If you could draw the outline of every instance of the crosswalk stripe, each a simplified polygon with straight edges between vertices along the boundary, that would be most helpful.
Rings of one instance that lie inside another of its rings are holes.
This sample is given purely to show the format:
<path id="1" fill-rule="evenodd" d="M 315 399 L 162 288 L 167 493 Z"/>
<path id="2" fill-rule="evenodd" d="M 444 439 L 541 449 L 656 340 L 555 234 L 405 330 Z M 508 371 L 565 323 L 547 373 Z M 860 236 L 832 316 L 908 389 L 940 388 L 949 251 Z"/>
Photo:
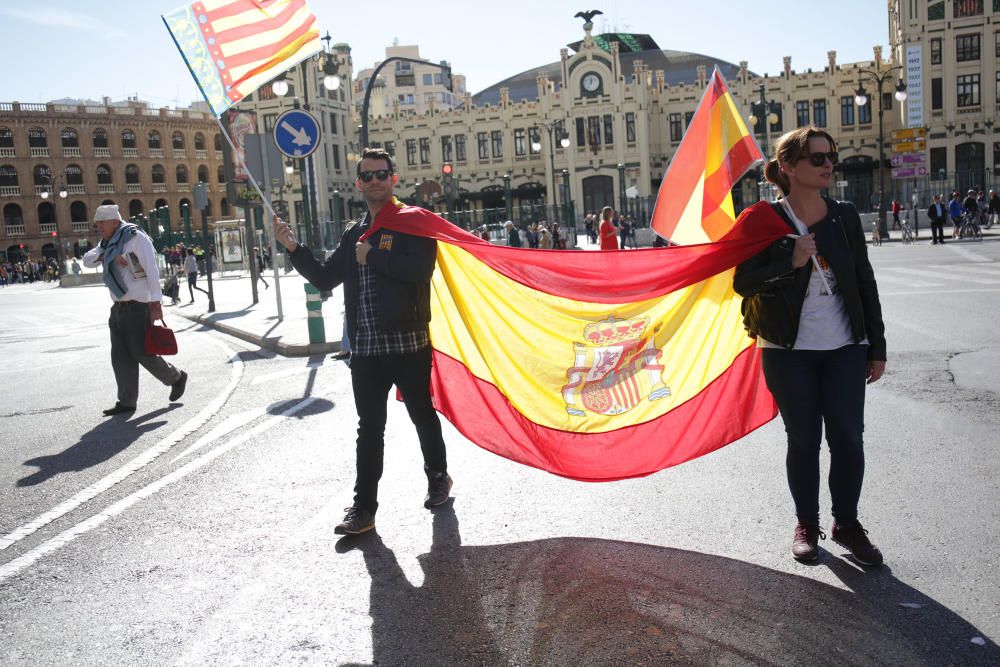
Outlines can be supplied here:
<path id="1" fill-rule="evenodd" d="M 877 268 L 875 273 L 876 277 L 876 281 L 879 285 L 886 284 L 912 288 L 935 287 L 943 287 L 943 283 L 937 283 L 918 281 L 912 279 L 899 276 L 886 275 L 886 268 Z"/>
<path id="2" fill-rule="evenodd" d="M 986 285 L 995 285 L 1000 284 L 1000 279 L 994 279 L 978 278 L 966 275 L 956 275 L 937 273 L 932 276 L 932 278 L 949 281 L 958 281 L 964 283 L 970 283 Z M 923 278 L 928 278 L 928 273 L 926 269 L 920 269 L 905 267 L 885 267 L 882 271 L 889 271 L 917 276 Z"/>

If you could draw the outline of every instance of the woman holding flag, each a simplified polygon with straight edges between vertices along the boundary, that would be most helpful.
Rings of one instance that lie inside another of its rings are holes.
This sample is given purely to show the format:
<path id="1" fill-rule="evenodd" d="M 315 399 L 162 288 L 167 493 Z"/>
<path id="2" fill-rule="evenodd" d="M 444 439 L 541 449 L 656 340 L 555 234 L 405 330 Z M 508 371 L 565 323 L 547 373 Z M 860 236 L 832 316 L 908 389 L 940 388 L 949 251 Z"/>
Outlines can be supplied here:
<path id="1" fill-rule="evenodd" d="M 777 203 L 760 202 L 747 213 L 751 216 L 780 216 L 791 232 L 737 268 L 733 288 L 744 297 L 744 324 L 762 350 L 762 365 L 766 383 L 778 406 L 788 436 L 786 471 L 797 517 L 791 554 L 798 560 L 809 561 L 818 557 L 818 538 L 825 538 L 819 519 L 820 451 L 824 423 L 831 459 L 829 481 L 833 517 L 832 538 L 863 565 L 880 566 L 883 554 L 871 543 L 856 514 L 864 472 L 863 432 L 865 386 L 880 379 L 886 364 L 886 344 L 878 292 L 859 215 L 853 205 L 824 197 L 821 190 L 828 189 L 838 157 L 832 136 L 822 130 L 807 126 L 782 135 L 775 147 L 776 158 L 767 164 L 765 177 L 781 189 L 783 196 Z"/>

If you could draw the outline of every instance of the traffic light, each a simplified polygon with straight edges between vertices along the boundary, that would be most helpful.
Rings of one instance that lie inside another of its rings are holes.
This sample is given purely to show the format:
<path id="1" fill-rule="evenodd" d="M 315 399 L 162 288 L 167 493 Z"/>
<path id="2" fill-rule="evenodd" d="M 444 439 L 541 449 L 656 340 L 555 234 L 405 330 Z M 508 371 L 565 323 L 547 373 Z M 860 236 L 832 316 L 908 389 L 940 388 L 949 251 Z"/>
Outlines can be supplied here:
<path id="1" fill-rule="evenodd" d="M 50 234 L 53 238 L 57 237 L 57 233 L 58 232 L 54 231 Z"/>
<path id="2" fill-rule="evenodd" d="M 455 182 L 453 174 L 453 165 L 449 162 L 445 162 L 442 167 L 442 187 L 443 193 L 449 201 L 454 199 L 456 192 Z"/>
<path id="3" fill-rule="evenodd" d="M 450 162 L 446 162 L 442 167 L 442 174 L 446 177 L 450 177 L 453 172 L 453 167 Z"/>

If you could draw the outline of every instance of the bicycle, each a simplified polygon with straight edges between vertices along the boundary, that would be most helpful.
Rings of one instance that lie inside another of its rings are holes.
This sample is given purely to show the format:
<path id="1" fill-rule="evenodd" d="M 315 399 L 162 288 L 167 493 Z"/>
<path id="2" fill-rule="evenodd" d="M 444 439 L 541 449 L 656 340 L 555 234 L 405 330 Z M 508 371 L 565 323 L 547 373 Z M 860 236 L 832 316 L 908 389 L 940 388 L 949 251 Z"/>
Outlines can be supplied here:
<path id="1" fill-rule="evenodd" d="M 969 239 L 982 241 L 982 233 L 977 219 L 979 213 L 973 214 L 967 211 L 961 217 L 957 238 L 960 239 Z"/>
<path id="2" fill-rule="evenodd" d="M 904 219 L 901 223 L 901 227 L 902 235 L 901 239 L 904 244 L 912 244 L 914 241 L 913 231 L 911 225 L 910 227 L 909 221 Z"/>

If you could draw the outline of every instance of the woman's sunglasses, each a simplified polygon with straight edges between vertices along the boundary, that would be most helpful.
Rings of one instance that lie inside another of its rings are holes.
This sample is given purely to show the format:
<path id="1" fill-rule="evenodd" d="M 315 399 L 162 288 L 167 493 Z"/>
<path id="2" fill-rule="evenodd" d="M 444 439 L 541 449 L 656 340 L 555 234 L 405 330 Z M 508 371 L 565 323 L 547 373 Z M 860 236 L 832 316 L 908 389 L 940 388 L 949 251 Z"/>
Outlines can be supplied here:
<path id="1" fill-rule="evenodd" d="M 808 159 L 813 167 L 820 167 L 824 165 L 826 160 L 830 161 L 832 165 L 836 165 L 840 159 L 837 151 L 832 151 L 830 152 L 816 152 L 806 155 L 801 156 L 800 159 Z"/>
<path id="2" fill-rule="evenodd" d="M 386 181 L 393 172 L 390 170 L 384 169 L 380 169 L 375 171 L 362 171 L 358 174 L 361 181 L 366 183 L 371 182 L 373 178 L 377 178 L 380 181 Z"/>

